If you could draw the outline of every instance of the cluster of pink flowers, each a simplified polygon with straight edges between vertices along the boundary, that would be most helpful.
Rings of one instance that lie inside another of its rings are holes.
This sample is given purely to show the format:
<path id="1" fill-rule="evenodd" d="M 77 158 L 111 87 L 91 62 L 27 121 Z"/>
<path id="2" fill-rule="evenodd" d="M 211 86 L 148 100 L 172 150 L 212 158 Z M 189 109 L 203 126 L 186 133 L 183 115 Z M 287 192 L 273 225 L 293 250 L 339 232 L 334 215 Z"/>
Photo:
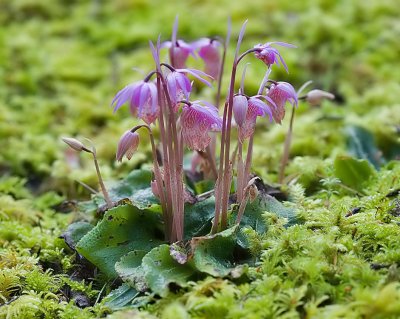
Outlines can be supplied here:
<path id="1" fill-rule="evenodd" d="M 233 64 L 230 85 L 222 116 L 218 113 L 221 82 L 229 36 L 224 43 L 216 39 L 204 38 L 189 44 L 177 37 L 177 21 L 174 27 L 171 41 L 150 45 L 155 62 L 155 69 L 142 81 L 130 84 L 117 93 L 112 103 L 115 111 L 127 102 L 132 114 L 143 120 L 147 124 L 135 127 L 124 134 L 119 143 L 116 157 L 120 162 L 125 155 L 129 160 L 139 144 L 139 137 L 136 131 L 145 126 L 153 139 L 151 125 L 158 121 L 160 133 L 160 152 L 162 156 L 161 167 L 156 157 L 155 143 L 152 138 L 154 169 L 154 180 L 151 185 L 155 194 L 160 200 L 162 206 L 168 240 L 172 242 L 183 239 L 183 224 L 185 193 L 183 165 L 184 145 L 197 153 L 194 157 L 198 161 L 198 153 L 202 155 L 214 169 L 216 182 L 215 190 L 216 204 L 213 232 L 226 228 L 229 195 L 231 187 L 232 173 L 230 148 L 232 125 L 232 114 L 237 125 L 239 151 L 236 171 L 238 202 L 243 210 L 247 202 L 250 179 L 250 170 L 253 138 L 257 118 L 268 116 L 271 122 L 281 123 L 285 115 L 285 105 L 289 102 L 294 108 L 298 103 L 298 95 L 291 84 L 284 82 L 277 82 L 268 79 L 272 66 L 282 64 L 287 72 L 287 66 L 275 45 L 291 48 L 295 46 L 281 42 L 271 42 L 259 44 L 239 55 L 240 46 L 244 33 L 246 22 L 242 27 Z M 234 87 L 237 67 L 242 59 L 250 53 L 266 64 L 266 75 L 261 84 L 258 94 L 250 97 L 245 95 L 243 86 L 244 74 L 240 91 L 235 94 Z M 208 86 L 217 81 L 216 100 L 214 104 L 204 101 L 191 101 L 192 85 L 198 80 Z M 204 71 L 187 68 L 188 56 L 199 56 L 204 62 Z M 222 132 L 219 161 L 217 166 L 215 151 L 209 144 L 218 137 L 211 132 Z M 160 63 L 160 51 L 164 48 L 169 49 L 169 62 Z M 243 143 L 248 143 L 246 161 L 243 160 Z"/>

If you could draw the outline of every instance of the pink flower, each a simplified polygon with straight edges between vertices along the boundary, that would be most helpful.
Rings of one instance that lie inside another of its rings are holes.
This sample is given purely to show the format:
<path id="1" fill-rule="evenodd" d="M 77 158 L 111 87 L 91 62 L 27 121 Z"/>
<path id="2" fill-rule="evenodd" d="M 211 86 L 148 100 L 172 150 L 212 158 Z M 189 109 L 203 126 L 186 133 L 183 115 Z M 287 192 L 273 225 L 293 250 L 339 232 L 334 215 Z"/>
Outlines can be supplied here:
<path id="1" fill-rule="evenodd" d="M 272 84 L 268 91 L 267 96 L 276 104 L 272 108 L 272 115 L 275 121 L 280 124 L 285 115 L 285 106 L 286 102 L 291 103 L 293 107 L 298 105 L 298 101 L 297 94 L 292 85 L 286 82 L 277 82 L 276 84 Z"/>
<path id="2" fill-rule="evenodd" d="M 287 43 L 281 42 L 267 42 L 269 43 L 255 45 L 254 48 L 256 49 L 255 54 L 256 58 L 260 59 L 261 60 L 269 67 L 274 64 L 275 64 L 279 65 L 279 61 L 280 61 L 288 73 L 288 69 L 286 64 L 280 53 L 277 49 L 272 47 L 271 45 L 274 44 L 291 48 L 296 48 L 296 46 Z"/>
<path id="3" fill-rule="evenodd" d="M 194 69 L 176 69 L 170 73 L 166 76 L 167 86 L 168 92 L 170 97 L 173 104 L 173 109 L 175 113 L 178 109 L 178 102 L 182 100 L 189 100 L 189 98 L 192 88 L 191 82 L 187 76 L 189 74 L 196 78 L 205 84 L 211 87 L 211 83 L 203 77 L 210 77 L 210 76 L 201 71 Z"/>
<path id="4" fill-rule="evenodd" d="M 134 83 L 127 86 L 117 93 L 112 102 L 112 105 L 114 105 L 114 112 L 118 110 L 125 102 L 130 101 L 130 111 L 134 116 L 137 112 L 138 117 L 144 120 L 149 125 L 155 121 L 158 115 L 159 110 L 157 98 L 157 88 L 155 84 L 151 82 L 139 81 L 141 82 Z"/>
<path id="5" fill-rule="evenodd" d="M 170 55 L 171 63 L 174 68 L 185 68 L 186 66 L 186 62 L 189 56 L 190 55 L 194 56 L 194 51 L 193 47 L 189 44 L 182 40 L 177 40 L 175 43 L 174 47 L 172 49 L 172 43 L 171 41 L 167 41 L 162 44 L 160 48 L 165 48 L 165 47 L 170 49 Z"/>
<path id="6" fill-rule="evenodd" d="M 253 134 L 255 129 L 257 116 L 264 117 L 267 113 L 269 116 L 271 122 L 272 120 L 272 115 L 271 108 L 264 102 L 259 99 L 262 98 L 266 99 L 272 106 L 274 102 L 269 100 L 269 98 L 264 96 L 253 96 L 248 99 L 248 107 L 245 118 L 242 125 L 238 124 L 239 128 L 239 137 L 242 142 Z"/>
<path id="7" fill-rule="evenodd" d="M 220 43 L 213 39 L 203 38 L 191 44 L 197 51 L 198 49 L 198 54 L 205 63 L 205 72 L 211 76 L 215 79 L 218 79 L 221 65 L 221 60 L 220 53 L 218 49 Z"/>
<path id="8" fill-rule="evenodd" d="M 117 150 L 116 156 L 116 160 L 120 162 L 121 162 L 124 156 L 125 156 L 130 160 L 137 149 L 139 144 L 139 137 L 138 133 L 135 132 L 133 133 L 129 130 L 124 133 L 120 139 Z"/>
<path id="9" fill-rule="evenodd" d="M 206 102 L 200 101 L 196 101 L 187 105 L 186 103 L 183 107 L 181 117 L 182 136 L 185 143 L 192 150 L 204 151 L 212 139 L 208 134 L 209 131 L 220 131 L 222 127 L 222 120 L 218 115 L 218 111 L 216 107 Z"/>

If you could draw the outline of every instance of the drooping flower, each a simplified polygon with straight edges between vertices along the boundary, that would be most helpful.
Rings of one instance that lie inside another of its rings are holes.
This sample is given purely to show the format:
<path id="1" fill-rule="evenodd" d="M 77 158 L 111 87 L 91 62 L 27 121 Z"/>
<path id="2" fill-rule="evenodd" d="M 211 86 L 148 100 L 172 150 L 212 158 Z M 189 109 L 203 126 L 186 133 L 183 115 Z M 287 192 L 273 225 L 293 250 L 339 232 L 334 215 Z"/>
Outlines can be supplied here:
<path id="1" fill-rule="evenodd" d="M 308 92 L 305 97 L 306 101 L 312 106 L 316 106 L 320 105 L 323 99 L 328 99 L 333 100 L 335 97 L 332 93 L 317 89 L 315 89 Z"/>
<path id="2" fill-rule="evenodd" d="M 118 110 L 125 102 L 130 101 L 130 110 L 133 115 L 137 114 L 137 116 L 145 121 L 149 125 L 155 121 L 158 115 L 159 109 L 157 98 L 157 87 L 153 82 L 142 81 L 130 84 L 117 93 L 112 102 L 112 105 L 114 105 L 114 112 Z"/>
<path id="3" fill-rule="evenodd" d="M 209 131 L 220 131 L 222 127 L 222 120 L 218 115 L 218 111 L 216 107 L 204 101 L 196 101 L 184 105 L 182 110 L 181 119 L 180 117 L 181 123 L 183 140 L 188 147 L 193 150 L 204 151 L 211 141 L 211 137 L 208 135 Z"/>
<path id="4" fill-rule="evenodd" d="M 174 107 L 174 111 L 176 112 L 178 108 L 177 102 L 184 100 L 189 100 L 189 98 L 192 88 L 190 81 L 187 76 L 183 73 L 173 71 L 166 76 L 166 80 L 167 84 L 168 92 Z"/>
<path id="5" fill-rule="evenodd" d="M 248 99 L 248 107 L 245 118 L 242 125 L 238 125 L 239 127 L 239 137 L 242 142 L 253 134 L 255 129 L 257 116 L 263 117 L 268 114 L 271 122 L 272 120 L 272 113 L 269 104 L 273 105 L 275 103 L 269 100 L 269 98 L 265 96 L 253 96 Z M 268 102 L 268 104 L 259 99 L 264 97 Z"/>
<path id="6" fill-rule="evenodd" d="M 161 48 L 168 48 L 170 53 L 170 57 L 171 63 L 174 68 L 185 68 L 186 66 L 186 62 L 190 54 L 191 55 L 195 58 L 194 52 L 194 48 L 189 44 L 182 40 L 176 40 L 175 44 L 173 47 L 171 41 L 165 41 L 165 42 L 161 44 Z"/>
<path id="7" fill-rule="evenodd" d="M 291 103 L 293 107 L 297 106 L 298 102 L 297 94 L 295 90 L 292 85 L 286 82 L 278 82 L 272 84 L 269 89 L 267 95 L 275 104 L 272 108 L 272 115 L 276 123 L 280 124 L 285 115 L 285 106 L 286 102 Z"/>
<path id="8" fill-rule="evenodd" d="M 120 162 L 121 162 L 124 156 L 125 156 L 130 160 L 137 149 L 139 144 L 139 137 L 138 133 L 134 132 L 131 132 L 131 130 L 127 130 L 121 137 L 118 146 L 116 156 L 116 160 Z"/>
<path id="9" fill-rule="evenodd" d="M 218 48 L 220 44 L 216 39 L 203 38 L 191 44 L 196 49 L 198 54 L 205 64 L 205 72 L 211 76 L 215 79 L 218 79 L 221 66 L 221 58 L 220 53 Z"/>
<path id="10" fill-rule="evenodd" d="M 288 69 L 286 64 L 284 60 L 279 51 L 275 48 L 270 45 L 274 45 L 273 44 L 291 48 L 297 48 L 294 45 L 282 42 L 267 42 L 269 43 L 255 45 L 254 48 L 256 49 L 255 54 L 256 58 L 257 58 L 261 60 L 269 67 L 274 64 L 278 64 L 278 67 L 281 62 L 282 64 L 285 69 L 288 73 Z"/>
<path id="11" fill-rule="evenodd" d="M 188 73 L 205 84 L 211 87 L 211 83 L 204 78 L 206 77 L 210 77 L 209 75 L 199 70 L 193 69 L 175 69 L 166 76 L 167 86 L 168 92 L 173 106 L 173 110 L 176 112 L 178 108 L 177 102 L 184 100 L 188 100 L 192 89 L 192 85 L 187 75 Z"/>

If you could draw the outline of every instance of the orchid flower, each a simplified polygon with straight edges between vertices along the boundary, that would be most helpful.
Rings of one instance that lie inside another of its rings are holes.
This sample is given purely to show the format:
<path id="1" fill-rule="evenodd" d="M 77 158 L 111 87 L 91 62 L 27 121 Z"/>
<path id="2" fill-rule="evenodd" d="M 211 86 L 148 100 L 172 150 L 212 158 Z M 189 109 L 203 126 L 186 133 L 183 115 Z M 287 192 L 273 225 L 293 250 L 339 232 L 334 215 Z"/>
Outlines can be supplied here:
<path id="1" fill-rule="evenodd" d="M 240 126 L 238 123 L 239 129 L 239 137 L 242 142 L 247 139 L 254 133 L 256 122 L 258 116 L 264 117 L 265 115 L 269 115 L 270 122 L 272 122 L 273 114 L 269 105 L 261 100 L 262 96 L 253 96 L 248 99 L 248 108 L 243 122 Z M 268 104 L 274 105 L 273 102 L 268 99 Z"/>
<path id="2" fill-rule="evenodd" d="M 144 80 L 136 83 L 131 84 L 127 86 L 117 93 L 112 102 L 112 105 L 114 105 L 114 112 L 118 110 L 125 102 L 130 101 L 130 111 L 134 116 L 137 112 L 137 116 L 145 121 L 149 125 L 154 122 L 157 118 L 159 112 L 159 108 L 157 102 L 157 86 L 152 82 L 148 82 Z"/>
<path id="3" fill-rule="evenodd" d="M 214 39 L 203 38 L 191 44 L 195 50 L 196 49 L 198 54 L 205 64 L 205 72 L 211 76 L 215 79 L 218 79 L 221 66 L 221 58 L 220 53 L 218 48 L 221 46 L 220 42 Z"/>
<path id="4" fill-rule="evenodd" d="M 177 113 L 178 107 L 178 101 L 185 100 L 189 100 L 190 95 L 192 88 L 191 83 L 187 76 L 183 73 L 174 71 L 174 72 L 169 73 L 166 77 L 167 86 L 169 95 L 174 108 L 173 111 Z"/>
<path id="5" fill-rule="evenodd" d="M 275 64 L 279 65 L 279 61 L 281 62 L 287 73 L 288 69 L 286 64 L 284 60 L 279 51 L 275 48 L 270 45 L 274 45 L 273 44 L 291 48 L 297 48 L 294 45 L 282 42 L 267 42 L 269 43 L 262 44 L 258 44 L 254 46 L 256 59 L 257 58 L 261 60 L 269 67 L 274 64 Z"/>
<path id="6" fill-rule="evenodd" d="M 286 82 L 278 82 L 272 84 L 268 91 L 267 96 L 276 104 L 272 109 L 272 115 L 276 123 L 280 124 L 285 115 L 285 106 L 286 102 L 290 102 L 293 107 L 298 105 L 298 101 L 297 94 L 295 90 L 292 85 Z"/>

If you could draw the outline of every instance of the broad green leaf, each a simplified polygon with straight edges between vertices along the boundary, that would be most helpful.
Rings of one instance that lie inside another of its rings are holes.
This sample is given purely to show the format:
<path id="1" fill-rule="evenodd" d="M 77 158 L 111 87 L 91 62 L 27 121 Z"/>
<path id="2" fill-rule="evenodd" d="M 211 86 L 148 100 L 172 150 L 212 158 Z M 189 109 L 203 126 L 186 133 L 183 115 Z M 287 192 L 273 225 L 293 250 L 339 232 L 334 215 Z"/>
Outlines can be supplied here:
<path id="1" fill-rule="evenodd" d="M 190 262 L 183 265 L 174 260 L 170 255 L 170 249 L 169 245 L 164 244 L 154 248 L 143 258 L 142 265 L 147 283 L 152 291 L 163 297 L 168 294 L 170 284 L 175 284 L 182 287 L 186 287 L 188 280 L 195 274 L 195 270 Z"/>
<path id="2" fill-rule="evenodd" d="M 194 189 L 196 194 L 201 194 L 211 190 L 214 189 L 215 185 L 215 181 L 209 180 L 203 180 L 194 184 Z"/>
<path id="3" fill-rule="evenodd" d="M 152 174 L 150 170 L 146 169 L 132 171 L 127 177 L 120 181 L 114 183 L 110 188 L 109 192 L 112 200 L 114 201 L 118 201 L 125 198 L 129 198 L 133 205 L 141 209 L 152 208 L 157 211 L 161 211 L 158 199 L 154 195 L 151 190 L 150 184 L 152 179 Z"/>
<path id="4" fill-rule="evenodd" d="M 70 248 L 74 249 L 77 244 L 81 239 L 86 234 L 93 229 L 94 226 L 92 224 L 85 222 L 76 222 L 74 223 L 69 225 L 65 232 L 62 235 L 62 236 L 67 244 Z"/>
<path id="5" fill-rule="evenodd" d="M 145 280 L 144 275 L 143 267 L 141 266 L 143 257 L 148 253 L 148 251 L 142 250 L 135 250 L 130 252 L 126 255 L 122 257 L 120 261 L 115 264 L 115 269 L 116 271 L 123 281 L 128 283 L 138 291 L 144 291 L 148 288 Z"/>
<path id="6" fill-rule="evenodd" d="M 357 159 L 347 156 L 337 156 L 334 162 L 334 173 L 336 177 L 340 179 L 342 183 L 358 191 L 362 191 L 365 184 L 368 180 L 375 172 L 367 160 Z"/>
<path id="7" fill-rule="evenodd" d="M 139 292 L 124 282 L 121 286 L 116 289 L 112 291 L 104 298 L 104 302 L 105 306 L 109 307 L 113 311 L 121 309 L 130 305 L 131 304 L 133 299 L 139 295 Z"/>
<path id="8" fill-rule="evenodd" d="M 110 197 L 113 202 L 118 202 L 124 199 L 129 199 L 132 204 L 140 209 L 149 209 L 156 212 L 161 212 L 161 207 L 158 200 L 152 192 L 150 185 L 152 178 L 152 174 L 150 170 L 146 169 L 141 169 L 139 170 L 135 170 L 129 173 L 127 177 L 119 181 L 107 183 L 107 187 Z M 91 201 L 82 203 L 81 206 L 82 210 L 88 212 L 92 212 L 98 208 L 104 206 L 105 204 L 104 198 L 100 195 L 95 195 Z"/>
<path id="9" fill-rule="evenodd" d="M 379 168 L 383 161 L 381 157 L 379 156 L 380 152 L 376 146 L 374 136 L 367 130 L 362 127 L 358 126 L 348 126 L 346 129 L 348 149 L 353 156 L 359 159 L 364 159 L 369 161 L 375 168 Z"/>
<path id="10" fill-rule="evenodd" d="M 185 217 L 184 221 L 185 239 L 188 240 L 196 236 L 200 236 L 204 235 L 208 233 L 211 227 L 211 221 L 214 215 L 215 207 L 215 197 L 211 197 L 203 201 L 193 204 L 189 204 L 185 205 Z"/>
<path id="11" fill-rule="evenodd" d="M 116 262 L 120 260 L 122 256 L 133 250 L 142 250 L 149 251 L 154 247 L 162 243 L 161 218 L 160 214 L 146 210 L 142 210 L 130 205 L 122 205 L 114 208 L 106 212 L 102 220 L 87 234 L 80 240 L 76 248 L 78 252 L 95 265 L 109 277 L 116 277 L 117 275 L 114 267 Z"/>
<path id="12" fill-rule="evenodd" d="M 266 233 L 268 225 L 266 224 L 265 220 L 262 215 L 266 212 L 273 213 L 282 218 L 286 218 L 288 221 L 285 226 L 288 227 L 293 225 L 297 223 L 296 213 L 294 209 L 285 207 L 284 205 L 275 198 L 265 193 L 260 192 L 258 196 L 252 203 L 248 202 L 244 213 L 240 223 L 240 227 L 250 227 L 260 234 Z M 248 248 L 248 243 L 246 238 L 243 232 L 238 232 L 238 241 L 239 245 L 245 248 Z M 232 215 L 231 222 L 234 222 L 237 216 L 238 206 L 236 206 L 235 211 Z"/>
<path id="13" fill-rule="evenodd" d="M 227 276 L 234 268 L 234 256 L 233 254 L 236 243 L 236 235 L 238 227 L 237 225 L 233 227 L 213 235 L 201 237 L 193 238 L 191 244 L 195 266 L 199 271 L 204 272 L 213 276 L 221 276 L 219 277 Z"/>

